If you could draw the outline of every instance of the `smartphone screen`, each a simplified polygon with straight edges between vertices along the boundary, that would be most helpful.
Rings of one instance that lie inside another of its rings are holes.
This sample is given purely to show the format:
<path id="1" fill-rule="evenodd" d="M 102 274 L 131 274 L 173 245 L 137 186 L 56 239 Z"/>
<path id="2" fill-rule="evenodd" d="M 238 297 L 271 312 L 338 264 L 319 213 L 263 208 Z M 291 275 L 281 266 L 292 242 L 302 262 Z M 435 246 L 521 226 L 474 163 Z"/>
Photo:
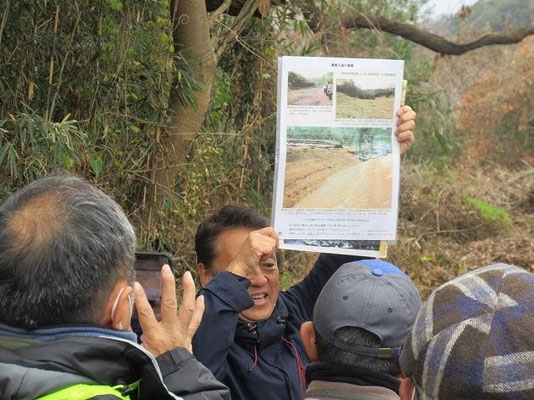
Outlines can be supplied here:
<path id="1" fill-rule="evenodd" d="M 142 285 L 147 296 L 149 302 L 158 320 L 160 320 L 161 315 L 160 310 L 162 287 L 161 280 L 161 267 L 166 264 L 172 268 L 172 256 L 167 253 L 136 252 L 136 260 L 134 266 L 137 281 Z M 135 309 L 134 310 L 131 323 L 132 329 L 138 336 L 138 340 L 141 336 L 142 332 L 137 313 Z"/>

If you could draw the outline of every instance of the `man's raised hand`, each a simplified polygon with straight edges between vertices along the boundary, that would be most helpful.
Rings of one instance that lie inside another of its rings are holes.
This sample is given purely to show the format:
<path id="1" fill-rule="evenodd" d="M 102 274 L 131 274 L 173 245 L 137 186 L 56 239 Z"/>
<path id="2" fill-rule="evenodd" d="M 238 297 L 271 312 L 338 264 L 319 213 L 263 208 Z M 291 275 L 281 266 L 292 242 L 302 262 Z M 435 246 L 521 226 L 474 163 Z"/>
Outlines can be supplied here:
<path id="1" fill-rule="evenodd" d="M 399 117 L 397 120 L 397 128 L 395 134 L 399 143 L 400 147 L 400 153 L 403 154 L 407 152 L 413 143 L 415 138 L 414 134 L 415 130 L 415 124 L 416 114 L 410 106 L 405 105 L 401 107 L 397 111 L 397 116 Z"/>
<path id="2" fill-rule="evenodd" d="M 275 250 L 278 246 L 279 242 L 278 236 L 272 227 L 266 227 L 259 230 L 250 232 L 247 238 L 234 258 L 226 270 L 240 276 L 246 277 L 254 274 L 255 270 L 259 267 L 260 262 L 270 257 L 275 258 Z"/>
<path id="3" fill-rule="evenodd" d="M 186 272 L 183 277 L 183 296 L 181 308 L 177 311 L 176 285 L 174 276 L 169 266 L 164 264 L 161 275 L 162 283 L 161 317 L 161 321 L 157 320 L 142 287 L 137 281 L 134 285 L 135 300 L 139 321 L 143 332 L 141 345 L 155 357 L 179 347 L 183 347 L 192 352 L 192 338 L 200 324 L 204 310 L 204 299 L 202 295 L 195 299 L 196 292 L 194 282 L 190 272 Z"/>

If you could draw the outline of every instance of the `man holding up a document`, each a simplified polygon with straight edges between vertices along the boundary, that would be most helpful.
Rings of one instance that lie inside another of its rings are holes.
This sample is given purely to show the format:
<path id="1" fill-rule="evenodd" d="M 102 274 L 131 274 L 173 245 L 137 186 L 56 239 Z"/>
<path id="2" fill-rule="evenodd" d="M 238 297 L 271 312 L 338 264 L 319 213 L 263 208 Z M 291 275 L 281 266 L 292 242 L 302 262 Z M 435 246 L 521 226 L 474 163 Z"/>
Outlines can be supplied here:
<path id="1" fill-rule="evenodd" d="M 216 377 L 230 388 L 233 399 L 260 399 L 264 400 L 301 399 L 306 389 L 304 366 L 310 362 L 299 335 L 301 323 L 312 319 L 313 307 L 322 288 L 335 271 L 342 265 L 362 258 L 359 257 L 325 254 L 320 255 L 310 273 L 299 283 L 284 291 L 279 291 L 279 259 L 276 254 L 278 236 L 269 225 L 269 221 L 250 208 L 236 205 L 224 207 L 206 218 L 199 226 L 196 236 L 196 247 L 199 277 L 203 288 L 200 293 L 205 297 L 206 309 L 202 323 L 193 340 L 195 356 L 214 373 Z M 415 114 L 409 106 L 399 109 L 396 136 L 402 151 L 408 150 L 414 140 Z"/>

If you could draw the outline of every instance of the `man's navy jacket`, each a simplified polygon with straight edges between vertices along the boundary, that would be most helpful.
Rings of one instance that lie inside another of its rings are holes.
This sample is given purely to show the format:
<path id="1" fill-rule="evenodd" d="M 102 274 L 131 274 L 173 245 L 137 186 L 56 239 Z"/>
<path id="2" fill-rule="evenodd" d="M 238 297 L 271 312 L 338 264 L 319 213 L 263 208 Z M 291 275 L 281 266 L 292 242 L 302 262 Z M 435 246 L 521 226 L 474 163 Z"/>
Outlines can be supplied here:
<path id="1" fill-rule="evenodd" d="M 200 326 L 193 340 L 193 349 L 196 358 L 211 370 L 215 377 L 228 386 L 234 400 L 247 400 L 260 399 L 265 400 L 302 399 L 305 388 L 304 366 L 311 361 L 305 352 L 299 333 L 301 324 L 312 319 L 314 305 L 321 290 L 330 277 L 341 265 L 360 259 L 355 257 L 322 254 L 306 278 L 286 291 L 280 292 L 276 307 L 270 318 L 265 321 L 257 323 L 249 323 L 238 319 L 239 313 L 253 306 L 253 301 L 247 290 L 249 280 L 240 280 L 234 275 L 228 272 L 218 273 L 200 292 L 205 298 L 205 312 Z"/>

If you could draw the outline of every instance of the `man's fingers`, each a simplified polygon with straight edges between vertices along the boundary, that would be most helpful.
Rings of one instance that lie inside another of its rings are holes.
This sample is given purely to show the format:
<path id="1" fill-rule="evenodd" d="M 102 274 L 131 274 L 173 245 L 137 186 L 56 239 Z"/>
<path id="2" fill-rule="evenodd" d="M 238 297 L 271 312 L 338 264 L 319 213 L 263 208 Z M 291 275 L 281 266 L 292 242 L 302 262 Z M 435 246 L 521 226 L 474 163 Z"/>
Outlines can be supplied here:
<path id="1" fill-rule="evenodd" d="M 255 232 L 269 237 L 275 240 L 275 244 L 277 248 L 279 243 L 279 239 L 278 235 L 275 230 L 271 227 L 265 227 Z"/>
<path id="2" fill-rule="evenodd" d="M 183 293 L 182 304 L 180 307 L 178 314 L 179 323 L 186 327 L 190 324 L 192 317 L 194 313 L 195 303 L 195 285 L 191 274 L 188 270 L 183 276 L 182 281 Z"/>
<path id="3" fill-rule="evenodd" d="M 415 120 L 416 118 L 416 113 L 413 111 L 409 111 L 399 116 L 399 117 L 397 120 L 397 126 L 402 125 L 402 124 L 411 120 Z"/>
<path id="4" fill-rule="evenodd" d="M 412 108 L 410 106 L 406 105 L 402 106 L 397 110 L 397 116 L 399 116 L 399 117 L 407 112 L 412 111 Z"/>
<path id="5" fill-rule="evenodd" d="M 269 257 L 274 257 L 275 251 L 278 244 L 276 240 L 271 237 L 263 235 L 256 235 L 251 237 L 251 244 L 254 256 L 259 263 Z"/>
<path id="6" fill-rule="evenodd" d="M 161 314 L 162 320 L 171 323 L 175 323 L 176 319 L 177 306 L 176 295 L 176 285 L 174 276 L 169 266 L 168 265 L 164 265 L 161 270 L 162 289 L 161 308 Z"/>
<path id="7" fill-rule="evenodd" d="M 196 332 L 201 322 L 202 318 L 205 308 L 204 296 L 201 295 L 196 299 L 192 316 L 188 331 L 188 338 L 192 339 Z"/>
<path id="8" fill-rule="evenodd" d="M 397 136 L 400 146 L 400 152 L 401 154 L 405 154 L 409 149 L 413 143 L 414 141 L 414 135 L 412 131 L 406 131 L 401 133 Z"/>
<path id="9" fill-rule="evenodd" d="M 396 132 L 397 137 L 399 134 L 400 133 L 404 131 L 413 131 L 415 128 L 415 122 L 414 120 L 410 120 L 398 126 Z"/>
<path id="10" fill-rule="evenodd" d="M 400 143 L 406 142 L 404 143 L 409 143 L 413 142 L 414 138 L 414 135 L 412 131 L 408 130 L 409 131 L 405 131 L 398 134 L 397 139 Z"/>
<path id="11" fill-rule="evenodd" d="M 259 247 L 261 251 L 262 255 L 274 255 L 275 250 L 277 246 L 277 242 L 269 237 L 269 240 L 266 239 Z"/>
<path id="12" fill-rule="evenodd" d="M 155 316 L 150 304 L 142 287 L 138 282 L 134 282 L 134 300 L 138 316 L 139 322 L 144 333 L 147 333 L 151 331 L 157 326 L 158 322 Z"/>

